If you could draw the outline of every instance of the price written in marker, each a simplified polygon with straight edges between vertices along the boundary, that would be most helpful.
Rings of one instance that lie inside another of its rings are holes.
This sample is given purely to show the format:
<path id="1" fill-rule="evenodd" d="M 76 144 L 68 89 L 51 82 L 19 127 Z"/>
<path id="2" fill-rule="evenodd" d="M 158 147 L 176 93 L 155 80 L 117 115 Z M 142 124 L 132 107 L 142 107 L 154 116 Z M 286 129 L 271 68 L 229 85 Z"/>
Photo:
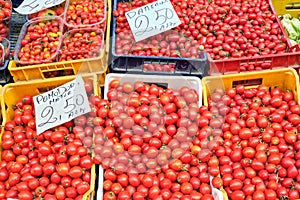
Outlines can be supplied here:
<path id="1" fill-rule="evenodd" d="M 14 8 L 18 13 L 23 14 L 25 15 L 34 13 L 45 9 L 48 8 L 58 5 L 64 2 L 66 0 L 24 0 L 18 8 Z"/>
<path id="2" fill-rule="evenodd" d="M 136 42 L 140 41 L 157 34 L 164 32 L 173 28 L 181 24 L 181 22 L 174 9 L 170 1 L 168 0 L 160 0 L 146 5 L 127 12 L 125 14 L 126 17 Z"/>
<path id="3" fill-rule="evenodd" d="M 74 80 L 47 92 L 33 97 L 36 115 L 36 124 L 37 134 L 39 134 L 46 130 L 69 121 L 74 118 L 78 116 L 82 115 L 91 111 L 89 104 L 87 95 L 84 86 L 84 82 L 81 76 L 76 76 L 78 77 Z"/>

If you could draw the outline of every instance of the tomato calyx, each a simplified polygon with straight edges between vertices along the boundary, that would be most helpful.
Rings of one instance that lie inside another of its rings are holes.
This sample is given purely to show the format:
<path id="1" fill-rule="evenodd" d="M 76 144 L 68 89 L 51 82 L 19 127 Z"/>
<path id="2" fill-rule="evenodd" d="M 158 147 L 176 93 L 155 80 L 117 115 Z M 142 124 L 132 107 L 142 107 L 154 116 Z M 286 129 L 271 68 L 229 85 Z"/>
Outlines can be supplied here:
<path id="1" fill-rule="evenodd" d="M 183 171 L 189 171 L 189 167 L 187 165 L 183 165 L 181 169 Z"/>
<path id="2" fill-rule="evenodd" d="M 289 197 L 287 196 L 280 196 L 279 199 L 282 200 L 289 200 Z"/>

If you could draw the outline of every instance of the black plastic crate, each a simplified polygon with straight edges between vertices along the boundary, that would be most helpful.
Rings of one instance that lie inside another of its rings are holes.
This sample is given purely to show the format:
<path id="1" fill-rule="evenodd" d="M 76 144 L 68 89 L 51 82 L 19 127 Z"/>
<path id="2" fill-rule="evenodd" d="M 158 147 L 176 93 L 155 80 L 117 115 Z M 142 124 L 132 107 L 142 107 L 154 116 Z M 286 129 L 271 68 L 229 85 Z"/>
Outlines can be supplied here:
<path id="1" fill-rule="evenodd" d="M 12 4 L 14 8 L 19 7 L 19 5 L 24 1 L 22 0 L 12 0 Z"/>
<path id="2" fill-rule="evenodd" d="M 208 57 L 206 52 L 202 52 L 197 59 L 193 58 L 184 58 L 168 57 L 146 56 L 126 55 L 116 54 L 115 50 L 116 42 L 116 32 L 115 34 L 116 26 L 116 17 L 112 16 L 113 21 L 112 28 L 111 55 L 110 59 L 111 67 L 112 72 L 117 72 L 121 73 L 130 72 L 146 74 L 170 74 L 193 75 L 203 77 L 208 75 L 209 67 Z M 169 64 L 174 65 L 174 70 L 170 72 L 151 71 L 145 70 L 145 64 L 162 64 L 160 65 Z M 113 10 L 117 10 L 117 3 L 125 0 L 114 0 L 113 5 Z"/>
<path id="3" fill-rule="evenodd" d="M 19 35 L 21 29 L 23 25 L 26 21 L 26 17 L 25 15 L 21 15 L 16 12 L 13 11 L 12 14 L 11 22 L 10 33 L 8 38 L 10 42 L 10 51 L 11 53 L 14 51 Z M 6 59 L 2 67 L 0 69 L 0 84 L 3 85 L 4 85 L 12 81 L 10 71 L 9 73 L 8 67 L 10 59 Z"/>
<path id="4" fill-rule="evenodd" d="M 11 76 L 9 70 L 8 71 L 9 60 L 6 60 L 3 65 L 0 69 L 0 85 L 4 85 L 10 82 L 11 78 Z"/>
<path id="5" fill-rule="evenodd" d="M 15 46 L 17 42 L 20 32 L 21 29 L 24 24 L 27 20 L 25 15 L 20 15 L 20 14 L 16 12 L 12 12 L 11 26 L 9 38 L 10 42 L 10 47 L 11 53 L 15 48 Z"/>

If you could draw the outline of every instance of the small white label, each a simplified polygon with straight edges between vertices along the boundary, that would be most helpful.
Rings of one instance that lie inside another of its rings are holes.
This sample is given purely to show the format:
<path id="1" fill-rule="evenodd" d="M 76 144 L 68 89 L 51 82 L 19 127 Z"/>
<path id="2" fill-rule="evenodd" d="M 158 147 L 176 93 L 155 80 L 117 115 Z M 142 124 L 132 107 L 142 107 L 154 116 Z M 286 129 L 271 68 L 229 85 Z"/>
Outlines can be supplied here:
<path id="1" fill-rule="evenodd" d="M 210 185 L 212 188 L 212 195 L 215 200 L 222 200 L 224 199 L 223 194 L 223 192 L 218 189 L 217 190 L 214 186 L 213 188 L 212 182 L 213 176 L 210 176 Z"/>
<path id="2" fill-rule="evenodd" d="M 26 15 L 38 12 L 39 11 L 58 5 L 64 2 L 66 0 L 24 0 L 18 8 L 14 8 L 15 10 L 16 11 L 21 14 Z"/>
<path id="3" fill-rule="evenodd" d="M 221 191 L 215 188 L 212 188 L 212 196 L 213 196 L 215 200 L 223 200 L 224 199 L 223 194 Z"/>
<path id="4" fill-rule="evenodd" d="M 19 199 L 11 198 L 7 198 L 7 200 L 17 200 Z"/>
<path id="5" fill-rule="evenodd" d="M 88 99 L 84 85 L 84 82 L 81 76 L 77 76 L 76 79 L 47 92 L 33 97 L 35 109 L 36 117 L 36 123 L 37 135 L 51 128 L 61 124 L 67 122 L 76 117 L 82 115 L 91 111 L 89 104 Z"/>
<path id="6" fill-rule="evenodd" d="M 127 12 L 125 14 L 131 30 L 134 36 L 136 42 L 140 41 L 157 34 L 164 32 L 173 28 L 181 24 L 180 20 L 170 1 L 168 0 L 159 0 L 154 2 Z"/>

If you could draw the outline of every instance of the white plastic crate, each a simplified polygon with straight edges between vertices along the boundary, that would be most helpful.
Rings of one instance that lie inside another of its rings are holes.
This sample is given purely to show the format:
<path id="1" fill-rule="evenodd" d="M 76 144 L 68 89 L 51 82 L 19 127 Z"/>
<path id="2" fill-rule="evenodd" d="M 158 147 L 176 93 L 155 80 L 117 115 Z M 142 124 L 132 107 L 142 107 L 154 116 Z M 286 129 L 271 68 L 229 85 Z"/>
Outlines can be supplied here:
<path id="1" fill-rule="evenodd" d="M 121 83 L 126 82 L 134 83 L 137 81 L 141 81 L 147 83 L 154 83 L 166 85 L 168 88 L 179 89 L 184 86 L 194 89 L 198 93 L 199 97 L 198 106 L 202 106 L 202 86 L 200 78 L 196 77 L 189 76 L 157 75 L 130 74 L 109 73 L 105 78 L 104 91 L 104 99 L 107 99 L 107 94 L 109 90 L 109 83 L 113 80 L 120 80 Z M 104 181 L 103 176 L 104 172 L 103 168 L 99 165 L 98 181 L 97 200 L 103 200 L 104 191 L 103 190 L 103 183 Z M 215 200 L 223 200 L 224 198 L 223 193 L 219 190 L 215 188 L 212 188 L 212 194 Z"/>

